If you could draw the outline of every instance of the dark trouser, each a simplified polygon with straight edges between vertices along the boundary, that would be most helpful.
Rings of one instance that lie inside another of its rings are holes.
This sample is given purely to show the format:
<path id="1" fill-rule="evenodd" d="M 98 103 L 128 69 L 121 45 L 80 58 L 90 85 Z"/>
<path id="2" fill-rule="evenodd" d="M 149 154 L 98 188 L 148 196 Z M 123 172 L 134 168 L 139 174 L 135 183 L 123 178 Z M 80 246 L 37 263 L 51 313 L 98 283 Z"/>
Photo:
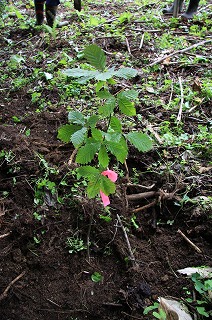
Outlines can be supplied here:
<path id="1" fill-rule="evenodd" d="M 52 27 L 53 26 L 57 10 L 57 6 L 61 3 L 60 2 L 59 0 L 45 0 L 47 1 L 41 0 L 34 0 L 36 16 L 36 24 L 41 26 L 44 20 L 44 3 L 46 3 L 46 14 L 47 24 Z"/>

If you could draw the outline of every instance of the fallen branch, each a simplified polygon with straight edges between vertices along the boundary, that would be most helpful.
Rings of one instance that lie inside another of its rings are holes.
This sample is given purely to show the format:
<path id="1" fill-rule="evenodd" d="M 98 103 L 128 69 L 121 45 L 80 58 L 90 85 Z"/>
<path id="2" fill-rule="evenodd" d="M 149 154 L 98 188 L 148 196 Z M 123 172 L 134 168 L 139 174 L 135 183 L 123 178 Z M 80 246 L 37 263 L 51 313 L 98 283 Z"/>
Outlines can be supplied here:
<path id="1" fill-rule="evenodd" d="M 8 292 L 14 283 L 18 281 L 19 279 L 25 275 L 26 271 L 24 271 L 19 275 L 15 278 L 15 279 L 10 282 L 10 283 L 3 292 L 0 296 L 0 301 L 6 298 L 8 294 Z"/>
<path id="2" fill-rule="evenodd" d="M 191 245 L 198 253 L 202 253 L 202 250 L 198 247 L 189 239 L 188 238 L 179 228 L 177 232 Z"/>
<path id="3" fill-rule="evenodd" d="M 178 50 L 157 60 L 151 63 L 149 66 L 152 66 L 161 62 L 169 58 L 178 54 L 182 54 L 188 51 L 192 50 L 192 49 L 202 45 L 205 45 L 207 43 L 212 42 L 212 39 L 208 39 L 210 40 L 206 40 L 196 43 L 193 45 L 184 49 L 180 50 Z"/>
<path id="4" fill-rule="evenodd" d="M 155 203 L 156 205 L 158 201 L 156 200 L 153 201 L 148 204 L 141 207 L 137 208 L 132 211 L 133 213 L 137 213 L 141 211 L 143 211 L 155 205 Z"/>
<path id="5" fill-rule="evenodd" d="M 176 192 L 176 191 L 171 193 L 167 193 L 162 190 L 158 190 L 160 191 L 151 191 L 135 194 L 127 195 L 127 200 L 129 201 L 133 201 L 150 198 L 155 196 L 159 196 L 161 200 L 170 200 L 174 199 L 178 201 L 182 200 L 181 199 L 181 197 L 180 197 L 175 194 Z"/>

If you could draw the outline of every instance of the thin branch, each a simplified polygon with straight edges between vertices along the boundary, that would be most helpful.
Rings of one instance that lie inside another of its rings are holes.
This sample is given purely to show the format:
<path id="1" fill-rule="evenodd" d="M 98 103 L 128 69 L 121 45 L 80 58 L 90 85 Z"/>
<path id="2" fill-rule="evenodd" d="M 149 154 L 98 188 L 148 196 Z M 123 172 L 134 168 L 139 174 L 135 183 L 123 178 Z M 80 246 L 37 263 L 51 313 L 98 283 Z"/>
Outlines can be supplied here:
<path id="1" fill-rule="evenodd" d="M 152 66 L 161 62 L 173 56 L 180 54 L 182 54 L 193 49 L 194 48 L 198 47 L 199 46 L 205 45 L 207 43 L 212 42 L 212 39 L 208 39 L 210 40 L 206 40 L 193 44 L 195 45 L 192 45 L 184 49 L 180 50 L 178 50 L 157 60 L 151 63 L 149 66 Z"/>
<path id="2" fill-rule="evenodd" d="M 202 253 L 202 250 L 198 247 L 189 239 L 188 238 L 179 228 L 177 232 L 191 245 L 198 253 Z"/>
<path id="3" fill-rule="evenodd" d="M 25 275 L 26 271 L 23 271 L 22 273 L 18 275 L 15 279 L 10 282 L 10 283 L 3 292 L 0 296 L 0 301 L 6 298 L 8 294 L 8 292 L 15 282 L 16 282 L 22 277 Z"/>
<path id="4" fill-rule="evenodd" d="M 123 231 L 127 245 L 130 257 L 130 259 L 134 265 L 136 265 L 135 258 L 133 253 L 131 247 L 127 233 L 125 229 L 121 220 L 120 216 L 117 213 L 117 218 L 120 225 Z"/>
<path id="5" fill-rule="evenodd" d="M 155 205 L 155 203 L 156 205 L 158 201 L 156 200 L 153 201 L 148 204 L 141 207 L 137 208 L 132 211 L 133 213 L 137 213 L 141 211 L 143 211 Z"/>

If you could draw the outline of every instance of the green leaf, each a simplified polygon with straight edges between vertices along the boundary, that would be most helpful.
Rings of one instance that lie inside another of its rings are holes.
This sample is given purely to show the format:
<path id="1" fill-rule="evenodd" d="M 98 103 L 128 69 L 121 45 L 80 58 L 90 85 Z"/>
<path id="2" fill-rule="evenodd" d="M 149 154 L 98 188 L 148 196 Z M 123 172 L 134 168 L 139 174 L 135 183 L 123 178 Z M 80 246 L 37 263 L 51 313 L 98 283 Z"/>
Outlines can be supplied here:
<path id="1" fill-rule="evenodd" d="M 105 85 L 105 81 L 98 81 L 98 83 L 96 85 L 96 92 L 97 92 L 102 89 Z"/>
<path id="2" fill-rule="evenodd" d="M 100 146 L 100 143 L 86 143 L 85 146 L 80 147 L 77 153 L 76 160 L 76 162 L 82 164 L 86 164 L 92 161 L 94 157 Z"/>
<path id="3" fill-rule="evenodd" d="M 103 280 L 103 276 L 98 272 L 94 272 L 91 276 L 91 280 L 94 282 L 99 282 Z"/>
<path id="4" fill-rule="evenodd" d="M 126 140 L 122 137 L 120 141 L 120 142 L 117 143 L 112 141 L 108 141 L 105 143 L 106 147 L 117 159 L 119 161 L 122 163 L 126 160 L 128 152 L 127 143 L 126 145 Z"/>
<path id="5" fill-rule="evenodd" d="M 96 80 L 103 81 L 105 81 L 113 77 L 115 72 L 113 68 L 110 69 L 104 72 L 99 72 L 99 73 L 95 75 Z"/>
<path id="6" fill-rule="evenodd" d="M 127 98 L 123 96 L 119 95 L 118 96 L 118 104 L 121 112 L 126 115 L 128 116 L 132 116 L 136 115 L 136 110 L 133 103 Z"/>
<path id="7" fill-rule="evenodd" d="M 81 78 L 82 77 L 90 79 L 95 77 L 98 72 L 99 71 L 86 70 L 79 68 L 75 68 L 71 69 L 67 69 L 62 72 L 64 74 L 69 77 L 77 78 Z"/>
<path id="8" fill-rule="evenodd" d="M 206 312 L 205 307 L 199 307 L 197 306 L 196 308 L 199 314 L 205 317 L 209 317 L 209 313 Z"/>
<path id="9" fill-rule="evenodd" d="M 105 176 L 101 175 L 100 179 L 101 181 L 100 185 L 100 189 L 105 195 L 109 195 L 115 193 L 116 188 L 115 183 L 110 180 L 110 179 Z"/>
<path id="10" fill-rule="evenodd" d="M 101 71 L 102 71 L 105 69 L 106 61 L 106 57 L 102 49 L 98 46 L 94 44 L 92 44 L 85 48 L 84 53 L 84 55 L 87 60 L 92 66 Z"/>
<path id="11" fill-rule="evenodd" d="M 98 155 L 98 158 L 100 166 L 102 166 L 104 168 L 108 167 L 109 162 L 109 158 L 107 152 L 107 151 L 104 145 L 101 145 Z"/>
<path id="12" fill-rule="evenodd" d="M 100 175 L 100 174 L 99 170 L 94 167 L 90 166 L 82 166 L 78 168 L 77 171 L 78 172 L 80 176 L 90 179 L 95 178 L 99 175 Z"/>
<path id="13" fill-rule="evenodd" d="M 107 90 L 102 90 L 97 92 L 97 96 L 102 99 L 108 99 L 113 97 L 113 95 Z"/>
<path id="14" fill-rule="evenodd" d="M 75 148 L 78 148 L 84 141 L 87 136 L 87 128 L 83 128 L 79 130 L 74 133 L 71 138 L 71 142 L 72 142 Z"/>
<path id="15" fill-rule="evenodd" d="M 91 128 L 95 127 L 97 122 L 99 119 L 100 118 L 96 115 L 93 115 L 89 117 L 87 121 L 87 125 L 91 127 Z"/>
<path id="16" fill-rule="evenodd" d="M 115 107 L 116 103 L 116 101 L 115 97 L 112 96 L 111 98 L 107 99 L 104 105 L 99 107 L 99 113 L 106 117 L 110 115 L 113 111 Z"/>
<path id="17" fill-rule="evenodd" d="M 109 141 L 119 143 L 122 137 L 122 134 L 121 133 L 113 132 L 108 132 L 104 134 L 106 141 Z"/>
<path id="18" fill-rule="evenodd" d="M 91 130 L 92 136 L 96 141 L 102 141 L 103 137 L 103 135 L 101 131 L 102 130 L 100 130 L 96 128 L 92 128 Z"/>
<path id="19" fill-rule="evenodd" d="M 110 124 L 110 128 L 116 132 L 120 132 L 121 134 L 122 130 L 122 125 L 120 120 L 114 116 L 111 116 Z"/>
<path id="20" fill-rule="evenodd" d="M 91 179 L 88 183 L 87 192 L 89 198 L 93 198 L 97 195 L 99 194 L 100 190 L 101 181 L 100 178 L 101 174 L 97 176 L 96 177 Z"/>
<path id="21" fill-rule="evenodd" d="M 69 124 L 67 124 L 59 128 L 57 138 L 58 138 L 62 141 L 66 143 L 69 143 L 71 140 L 71 138 L 74 133 L 82 128 L 81 126 Z"/>
<path id="22" fill-rule="evenodd" d="M 152 141 L 147 134 L 142 133 L 138 132 L 131 132 L 126 135 L 127 140 L 139 150 L 139 151 L 146 152 L 152 149 Z"/>
<path id="23" fill-rule="evenodd" d="M 132 90 L 123 91 L 119 93 L 119 97 L 124 97 L 130 100 L 135 100 L 138 96 L 138 91 L 132 89 Z"/>
<path id="24" fill-rule="evenodd" d="M 71 111 L 70 113 L 69 111 L 68 118 L 69 122 L 74 124 L 78 124 L 82 126 L 85 124 L 85 119 L 82 113 L 78 111 Z"/>
<path id="25" fill-rule="evenodd" d="M 138 73 L 138 71 L 129 67 L 123 67 L 125 68 L 120 68 L 119 70 L 115 72 L 115 76 L 126 79 L 129 79 L 136 76 Z"/>

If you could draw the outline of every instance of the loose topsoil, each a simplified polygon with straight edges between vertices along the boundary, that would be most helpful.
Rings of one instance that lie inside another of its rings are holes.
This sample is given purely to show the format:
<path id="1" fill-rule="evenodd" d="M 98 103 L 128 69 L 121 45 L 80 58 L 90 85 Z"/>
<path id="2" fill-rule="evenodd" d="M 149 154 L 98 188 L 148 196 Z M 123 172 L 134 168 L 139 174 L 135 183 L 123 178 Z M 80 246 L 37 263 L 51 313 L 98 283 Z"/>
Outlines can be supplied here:
<path id="1" fill-rule="evenodd" d="M 185 287 L 192 291 L 193 287 L 190 280 L 176 271 L 185 267 L 211 265 L 212 220 L 208 217 L 210 213 L 190 204 L 181 207 L 178 200 L 183 196 L 188 185 L 193 185 L 191 197 L 209 195 L 210 179 L 209 171 L 191 176 L 190 168 L 186 176 L 181 173 L 179 167 L 172 167 L 172 173 L 147 170 L 151 164 L 161 160 L 158 147 L 143 155 L 131 148 L 127 160 L 127 166 L 131 178 L 135 167 L 139 174 L 136 181 L 129 183 L 126 174 L 126 166 L 121 166 L 125 176 L 118 178 L 116 195 L 111 196 L 110 214 L 111 220 L 107 221 L 100 216 L 105 214 L 101 200 L 88 200 L 83 187 L 71 173 L 72 169 L 67 164 L 73 149 L 72 144 L 63 144 L 57 137 L 57 130 L 63 124 L 67 123 L 67 106 L 56 107 L 59 96 L 57 89 L 49 91 L 47 87 L 42 93 L 51 103 L 41 112 L 36 112 L 37 106 L 31 102 L 31 97 L 25 89 L 15 90 L 3 90 L 5 83 L 1 85 L 0 120 L 0 151 L 7 151 L 7 157 L 0 157 L 0 320 L 57 320 L 86 319 L 95 320 L 152 319 L 151 315 L 143 316 L 143 309 L 156 301 L 158 297 L 171 297 L 178 300 L 186 298 Z M 60 52 L 67 43 L 58 39 L 53 45 L 46 48 L 40 37 L 40 31 L 31 27 L 27 30 L 12 29 L 7 38 L 18 44 L 13 51 L 20 52 L 21 46 L 30 38 L 35 50 L 45 50 L 51 53 Z M 35 203 L 35 199 L 40 190 L 36 190 L 38 180 L 44 177 L 48 170 L 48 180 L 54 182 L 57 190 L 53 195 L 45 185 L 41 194 L 42 203 Z M 96 43 L 100 45 L 107 51 L 113 50 L 126 53 L 127 45 L 120 47 L 118 42 L 107 39 L 103 41 L 96 39 Z M 83 241 L 82 250 L 72 252 L 66 241 L 74 238 Z M 180 151 L 174 148 L 167 153 L 163 151 L 167 161 L 172 162 Z M 6 40 L 0 39 L 1 60 L 7 60 L 7 51 L 2 51 Z M 201 250 L 198 251 L 184 239 L 178 231 L 179 229 Z M 129 195 L 147 192 L 146 196 L 132 201 Z M 141 114 L 144 118 L 157 112 L 147 109 Z M 105 11 L 104 6 L 93 5 L 92 9 Z M 91 276 L 97 273 L 102 275 L 98 282 Z M 161 110 L 164 119 L 169 117 L 169 111 Z M 32 64 L 25 70 L 26 74 L 36 66 Z M 12 120 L 14 116 L 23 119 L 17 123 Z M 33 7 L 27 12 L 33 20 Z M 210 117 L 210 108 L 203 110 Z M 149 57 L 148 47 L 143 54 Z M 60 15 L 66 10 L 61 6 Z M 30 130 L 30 135 L 26 135 L 26 128 Z M 193 123 L 188 121 L 187 125 L 192 127 Z M 157 109 L 158 118 L 162 117 Z M 202 166 L 207 167 L 203 159 Z M 137 208 L 143 208 L 135 214 Z M 152 190 L 156 193 L 149 196 Z M 139 54 L 135 50 L 134 57 Z"/>

